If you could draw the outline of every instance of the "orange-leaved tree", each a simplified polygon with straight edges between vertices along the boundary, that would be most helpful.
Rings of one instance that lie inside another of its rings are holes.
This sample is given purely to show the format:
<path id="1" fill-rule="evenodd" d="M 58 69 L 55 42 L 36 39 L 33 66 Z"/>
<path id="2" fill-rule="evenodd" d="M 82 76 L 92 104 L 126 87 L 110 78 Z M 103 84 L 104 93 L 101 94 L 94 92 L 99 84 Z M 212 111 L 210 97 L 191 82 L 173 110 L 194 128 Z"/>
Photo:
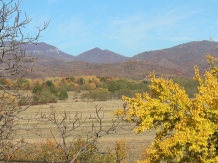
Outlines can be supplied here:
<path id="1" fill-rule="evenodd" d="M 124 115 L 127 122 L 136 122 L 135 132 L 140 133 L 146 130 L 155 129 L 156 133 L 155 139 L 152 143 L 151 147 L 147 149 L 147 159 L 137 161 L 140 163 L 151 162 L 170 162 L 168 163 L 178 162 L 182 163 L 187 162 L 198 163 L 209 162 L 213 163 L 218 161 L 218 68 L 215 63 L 218 61 L 218 59 L 208 55 L 207 57 L 210 64 L 211 65 L 209 70 L 205 71 L 204 76 L 200 76 L 198 67 L 195 65 L 195 75 L 194 79 L 198 82 L 198 93 L 196 93 L 194 98 L 189 98 L 184 89 L 177 84 L 176 84 L 171 80 L 160 78 L 156 78 L 153 72 L 150 77 L 151 83 L 150 87 L 151 91 L 151 94 L 146 93 L 142 94 L 136 93 L 136 97 L 132 98 L 124 97 L 122 99 L 128 103 L 128 108 L 124 110 L 117 109 L 114 114 L 118 116 Z"/>

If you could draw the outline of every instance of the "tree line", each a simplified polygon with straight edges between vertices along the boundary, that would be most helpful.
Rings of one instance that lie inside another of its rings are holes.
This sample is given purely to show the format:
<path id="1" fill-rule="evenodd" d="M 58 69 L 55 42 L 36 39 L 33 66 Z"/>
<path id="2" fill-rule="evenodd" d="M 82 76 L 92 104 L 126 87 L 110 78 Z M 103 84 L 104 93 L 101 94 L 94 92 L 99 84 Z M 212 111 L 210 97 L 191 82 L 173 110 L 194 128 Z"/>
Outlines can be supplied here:
<path id="1" fill-rule="evenodd" d="M 150 91 L 149 87 L 150 81 L 146 80 L 133 80 L 110 78 L 105 77 L 87 76 L 70 76 L 72 77 L 61 78 L 59 77 L 43 79 L 34 79 L 20 78 L 15 81 L 8 78 L 0 78 L 0 84 L 2 85 L 9 86 L 13 89 L 31 90 L 35 97 L 34 98 L 37 103 L 42 103 L 55 102 L 59 99 L 63 100 L 68 98 L 67 91 L 71 91 L 84 92 L 80 97 L 84 98 L 103 101 L 111 99 L 121 99 L 123 95 L 130 97 L 134 97 L 136 93 L 148 92 Z M 191 79 L 183 78 L 173 78 L 172 80 L 177 83 L 186 90 L 186 92 L 190 97 L 194 97 L 194 94 L 197 93 L 197 88 L 198 84 L 195 80 Z M 21 99 L 21 103 L 25 103 L 25 99 Z M 44 97 L 50 97 L 49 99 Z"/>

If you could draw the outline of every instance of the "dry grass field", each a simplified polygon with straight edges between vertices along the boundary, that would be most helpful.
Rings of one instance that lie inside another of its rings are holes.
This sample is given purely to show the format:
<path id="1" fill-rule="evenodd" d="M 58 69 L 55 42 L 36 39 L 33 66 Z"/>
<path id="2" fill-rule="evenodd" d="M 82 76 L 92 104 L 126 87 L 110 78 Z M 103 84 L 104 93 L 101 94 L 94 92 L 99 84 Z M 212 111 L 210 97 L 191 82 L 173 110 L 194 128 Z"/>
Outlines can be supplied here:
<path id="1" fill-rule="evenodd" d="M 65 110 L 68 115 L 73 117 L 77 112 L 82 112 L 82 118 L 87 118 L 80 128 L 71 132 L 71 135 L 68 140 L 70 140 L 80 136 L 85 136 L 87 131 L 91 128 L 92 122 L 89 118 L 90 116 L 94 116 L 96 108 L 102 108 L 99 116 L 104 116 L 103 121 L 103 127 L 108 127 L 112 125 L 112 119 L 116 119 L 111 114 L 112 111 L 119 108 L 122 108 L 123 102 L 120 100 L 98 101 L 93 101 L 83 100 L 79 98 L 80 94 L 73 92 L 68 92 L 69 97 L 68 100 L 58 101 L 58 103 L 54 103 L 39 105 L 30 106 L 26 111 L 21 114 L 21 117 L 28 118 L 32 119 L 27 124 L 27 120 L 20 121 L 19 126 L 27 130 L 19 130 L 18 134 L 16 137 L 18 140 L 22 138 L 29 142 L 38 142 L 45 139 L 49 138 L 54 139 L 55 136 L 56 141 L 59 141 L 60 133 L 57 128 L 54 124 L 45 122 L 52 109 L 55 110 L 56 114 L 63 114 Z M 99 146 L 104 148 L 111 147 L 117 141 L 121 140 L 125 140 L 129 148 L 130 156 L 131 156 L 130 160 L 139 158 L 142 147 L 149 146 L 154 138 L 154 132 L 148 132 L 137 134 L 132 130 L 133 126 L 129 126 L 127 131 L 123 130 L 119 130 L 118 132 L 109 134 L 109 135 L 101 137 L 99 140 Z M 37 114 L 43 117 L 40 121 L 35 121 L 34 119 Z M 34 133 L 37 131 L 38 135 Z M 61 115 L 58 117 L 61 118 Z"/>

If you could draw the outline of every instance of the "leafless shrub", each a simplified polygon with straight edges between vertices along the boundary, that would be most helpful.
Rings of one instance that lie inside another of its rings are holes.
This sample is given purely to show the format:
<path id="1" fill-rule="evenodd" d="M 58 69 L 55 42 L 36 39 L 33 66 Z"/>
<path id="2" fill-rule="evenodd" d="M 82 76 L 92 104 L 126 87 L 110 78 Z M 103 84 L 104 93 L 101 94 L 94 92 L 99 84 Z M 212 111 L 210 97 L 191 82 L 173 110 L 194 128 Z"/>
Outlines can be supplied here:
<path id="1" fill-rule="evenodd" d="M 0 78 L 9 77 L 18 78 L 25 75 L 32 70 L 33 63 L 37 59 L 34 57 L 26 54 L 23 45 L 31 43 L 37 43 L 39 37 L 41 32 L 46 29 L 49 23 L 44 23 L 43 28 L 37 27 L 38 33 L 34 37 L 29 35 L 25 36 L 23 32 L 23 28 L 33 19 L 28 18 L 26 14 L 24 20 L 20 20 L 21 10 L 20 12 L 19 7 L 22 1 L 18 0 L 15 4 L 13 0 L 5 2 L 2 0 L 0 0 L 0 55 Z M 19 113 L 26 110 L 30 105 L 23 107 L 18 106 L 18 100 L 22 97 L 23 91 L 13 90 L 13 86 L 7 86 L 1 83 L 0 86 L 2 91 L 0 95 L 0 158 L 4 158 L 11 153 L 16 149 L 22 144 L 23 140 L 16 142 L 13 141 L 16 133 L 17 127 L 21 118 L 19 115 Z"/>
<path id="2" fill-rule="evenodd" d="M 114 119 L 112 119 L 110 124 L 109 126 L 104 123 L 104 114 L 103 112 L 101 113 L 102 108 L 95 107 L 95 113 L 91 114 L 89 117 L 83 117 L 83 113 L 82 112 L 78 112 L 73 115 L 74 116 L 70 115 L 65 111 L 61 114 L 56 114 L 55 108 L 51 108 L 51 111 L 49 116 L 48 121 L 52 123 L 57 127 L 58 131 L 58 136 L 55 136 L 53 132 L 51 131 L 52 136 L 55 141 L 57 145 L 57 147 L 61 147 L 65 153 L 65 158 L 66 162 L 70 162 L 71 163 L 75 162 L 78 157 L 84 153 L 88 151 L 89 152 L 94 152 L 87 148 L 91 145 L 95 145 L 100 138 L 105 136 L 109 134 L 114 134 L 120 130 L 124 129 L 126 125 L 128 124 L 124 123 L 123 117 L 118 117 Z M 74 156 L 73 158 L 69 156 L 68 150 L 73 148 L 73 146 L 78 139 L 80 139 L 81 138 L 86 141 L 85 142 L 80 148 Z M 81 136 L 75 136 L 74 133 L 75 133 L 77 129 L 79 129 Z M 88 125 L 86 124 L 90 124 L 90 126 L 84 128 L 84 125 Z M 91 123 L 87 123 L 87 121 L 91 121 Z"/>

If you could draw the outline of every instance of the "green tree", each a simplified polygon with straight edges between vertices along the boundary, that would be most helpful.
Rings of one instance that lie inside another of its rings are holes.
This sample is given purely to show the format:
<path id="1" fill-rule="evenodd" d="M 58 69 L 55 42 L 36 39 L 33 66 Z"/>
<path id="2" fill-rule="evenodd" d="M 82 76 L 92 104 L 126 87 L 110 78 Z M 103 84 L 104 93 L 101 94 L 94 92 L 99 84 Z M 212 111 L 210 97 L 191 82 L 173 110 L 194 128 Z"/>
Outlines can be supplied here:
<path id="1" fill-rule="evenodd" d="M 59 99 L 62 100 L 64 100 L 68 98 L 68 94 L 66 90 L 62 90 L 59 95 Z"/>
<path id="2" fill-rule="evenodd" d="M 54 87 L 50 87 L 49 89 L 50 93 L 54 94 L 57 98 L 58 96 L 58 90 Z"/>
<path id="3" fill-rule="evenodd" d="M 119 90 L 119 86 L 117 82 L 115 81 L 113 81 L 109 83 L 108 87 L 108 91 L 113 92 L 118 91 Z"/>
<path id="4" fill-rule="evenodd" d="M 46 86 L 50 87 L 54 87 L 54 85 L 52 81 L 49 80 L 45 82 Z"/>
<path id="5" fill-rule="evenodd" d="M 38 94 L 38 93 L 42 92 L 42 88 L 43 90 L 42 86 L 38 85 L 34 87 L 32 91 L 32 93 Z"/>

